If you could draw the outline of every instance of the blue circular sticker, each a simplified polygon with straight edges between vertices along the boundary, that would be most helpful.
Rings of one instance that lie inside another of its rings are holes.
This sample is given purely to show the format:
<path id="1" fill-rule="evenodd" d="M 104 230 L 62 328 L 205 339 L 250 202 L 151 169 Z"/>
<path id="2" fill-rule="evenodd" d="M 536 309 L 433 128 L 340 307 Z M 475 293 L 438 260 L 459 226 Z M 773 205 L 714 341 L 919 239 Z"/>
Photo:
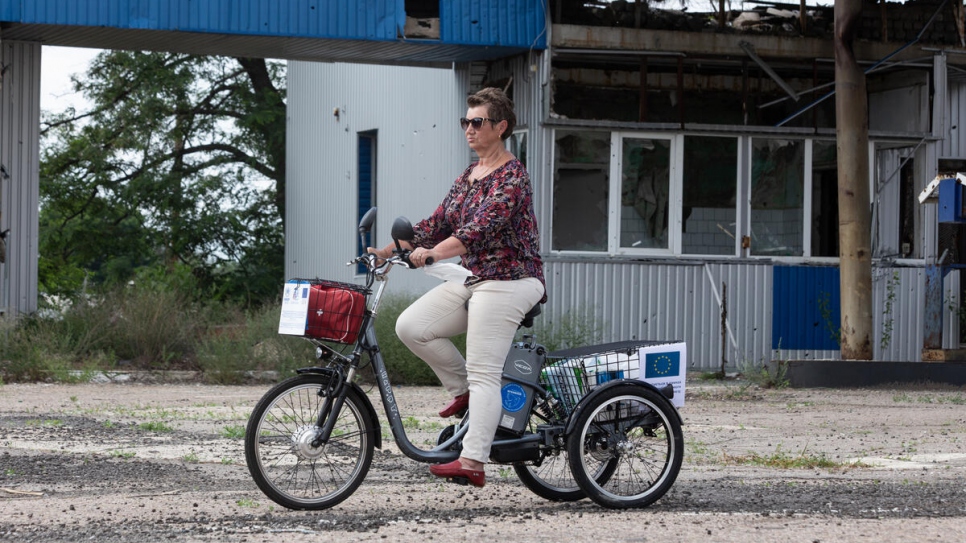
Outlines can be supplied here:
<path id="1" fill-rule="evenodd" d="M 526 392 L 521 385 L 514 383 L 510 383 L 503 386 L 501 393 L 503 410 L 510 412 L 516 412 L 520 410 L 524 407 L 526 400 Z"/>

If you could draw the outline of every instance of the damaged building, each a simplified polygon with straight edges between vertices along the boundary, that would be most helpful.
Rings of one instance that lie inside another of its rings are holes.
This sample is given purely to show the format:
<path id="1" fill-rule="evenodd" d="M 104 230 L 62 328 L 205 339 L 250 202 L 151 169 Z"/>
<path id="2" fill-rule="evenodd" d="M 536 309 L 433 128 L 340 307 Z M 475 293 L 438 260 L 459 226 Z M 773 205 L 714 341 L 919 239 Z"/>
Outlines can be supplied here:
<path id="1" fill-rule="evenodd" d="M 44 45 L 168 51 L 288 59 L 286 274 L 359 282 L 358 268 L 343 265 L 361 250 L 355 226 L 365 208 L 379 207 L 375 244 L 385 243 L 394 217 L 424 218 L 435 208 L 455 178 L 473 159 L 456 120 L 465 114 L 465 96 L 487 85 L 506 88 L 515 101 L 519 124 L 508 146 L 527 166 L 533 184 L 549 298 L 539 324 L 544 331 L 574 328 L 599 333 L 601 340 L 650 339 L 687 341 L 691 370 L 733 369 L 778 358 L 838 358 L 839 300 L 837 185 L 832 8 L 776 3 L 713 4 L 676 12 L 657 2 L 627 1 L 388 0 L 276 2 L 272 0 L 131 0 L 123 11 L 91 2 L 67 5 L 57 0 L 0 0 L 0 59 L 4 68 L 0 93 L 1 231 L 8 228 L 6 262 L 0 265 L 0 310 L 15 314 L 36 311 L 40 46 Z M 958 135 L 966 119 L 966 60 L 962 2 L 914 0 L 902 3 L 866 2 L 853 51 L 867 74 L 874 348 L 876 360 L 922 360 L 925 352 L 960 348 L 961 282 L 958 267 L 966 258 L 959 222 L 945 220 L 933 198 L 918 199 L 939 174 L 966 171 L 966 141 Z M 419 293 L 436 283 L 419 272 L 394 274 L 391 292 Z"/>
<path id="2" fill-rule="evenodd" d="M 491 61 L 459 63 L 439 69 L 300 63 L 290 64 L 291 164 L 306 161 L 289 184 L 290 195 L 326 229 L 348 232 L 362 205 L 354 193 L 343 198 L 350 213 L 320 216 L 309 209 L 323 205 L 321 192 L 343 183 L 366 184 L 367 204 L 378 204 L 383 237 L 395 215 L 423 218 L 437 205 L 452 181 L 472 159 L 455 120 L 465 112 L 464 96 L 485 86 L 506 87 L 516 103 L 519 125 L 510 147 L 526 163 L 534 186 L 549 295 L 544 325 L 578 324 L 602 332 L 602 339 L 682 339 L 688 342 L 692 370 L 730 369 L 777 358 L 838 358 L 839 310 L 837 178 L 832 8 L 772 3 L 744 3 L 745 9 L 700 13 L 666 10 L 656 3 L 551 1 L 546 7 L 546 47 Z M 867 3 L 854 49 L 868 80 L 875 354 L 877 360 L 922 360 L 924 349 L 959 348 L 960 283 L 955 261 L 943 261 L 941 315 L 929 315 L 927 275 L 950 237 L 938 234 L 959 225 L 939 225 L 934 203 L 920 204 L 917 196 L 941 172 L 963 171 L 966 145 L 958 136 L 965 96 L 962 12 L 947 2 Z M 351 273 L 322 257 L 308 235 L 302 242 L 288 238 L 289 275 L 317 274 L 351 280 Z M 435 2 L 407 2 L 411 40 L 445 39 L 446 16 Z M 373 150 L 377 165 L 361 177 L 360 149 Z M 399 286 L 416 292 L 432 284 L 412 273 Z M 347 256 L 356 250 L 348 235 L 332 248 Z M 349 111 L 352 120 L 332 118 L 334 105 Z M 319 171 L 321 160 L 334 164 L 335 175 Z M 289 224 L 309 224 L 309 216 L 289 216 Z"/>

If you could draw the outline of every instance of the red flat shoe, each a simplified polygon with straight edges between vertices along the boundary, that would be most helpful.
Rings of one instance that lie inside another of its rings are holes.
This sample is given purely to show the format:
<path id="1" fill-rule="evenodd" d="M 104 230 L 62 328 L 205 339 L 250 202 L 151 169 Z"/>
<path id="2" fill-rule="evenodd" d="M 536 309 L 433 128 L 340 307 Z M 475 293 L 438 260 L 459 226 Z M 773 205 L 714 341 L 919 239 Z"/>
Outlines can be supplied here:
<path id="1" fill-rule="evenodd" d="M 433 475 L 444 478 L 452 482 L 465 485 L 470 484 L 474 486 L 482 488 L 485 484 L 485 472 L 482 470 L 474 470 L 464 469 L 461 464 L 459 459 L 446 464 L 439 464 L 430 466 L 430 471 Z"/>
<path id="2" fill-rule="evenodd" d="M 439 417 L 447 418 L 455 415 L 462 416 L 468 407 L 469 401 L 469 391 L 463 394 L 454 398 L 444 409 L 439 412 Z"/>

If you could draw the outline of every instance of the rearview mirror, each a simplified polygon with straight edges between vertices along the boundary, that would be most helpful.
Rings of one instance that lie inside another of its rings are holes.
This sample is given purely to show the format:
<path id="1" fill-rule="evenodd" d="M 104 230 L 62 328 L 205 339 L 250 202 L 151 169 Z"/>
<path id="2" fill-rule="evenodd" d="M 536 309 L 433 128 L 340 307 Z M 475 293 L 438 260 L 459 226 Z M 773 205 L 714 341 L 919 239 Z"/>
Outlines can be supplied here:
<path id="1" fill-rule="evenodd" d="M 413 228 L 409 220 L 405 217 L 399 216 L 393 223 L 391 230 L 391 236 L 394 241 L 411 241 L 414 239 L 415 235 Z"/>
<path id="2" fill-rule="evenodd" d="M 360 221 L 358 229 L 360 234 L 364 234 L 368 233 L 371 229 L 375 221 L 377 208 L 372 206 L 364 215 Z"/>

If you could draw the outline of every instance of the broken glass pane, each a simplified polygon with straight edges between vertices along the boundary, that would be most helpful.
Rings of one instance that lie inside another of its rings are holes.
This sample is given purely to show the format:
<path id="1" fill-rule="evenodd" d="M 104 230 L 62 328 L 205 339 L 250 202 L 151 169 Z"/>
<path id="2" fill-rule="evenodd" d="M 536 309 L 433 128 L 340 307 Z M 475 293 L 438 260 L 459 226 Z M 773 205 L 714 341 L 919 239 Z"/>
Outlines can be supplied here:
<path id="1" fill-rule="evenodd" d="M 555 136 L 553 206 L 552 231 L 552 250 L 607 251 L 608 204 L 609 192 L 610 132 L 576 131 L 557 130 Z"/>
<path id="2" fill-rule="evenodd" d="M 684 142 L 683 187 L 683 216 L 682 253 L 690 254 L 736 255 L 737 157 L 738 141 L 732 137 L 686 136 Z"/>
<path id="3" fill-rule="evenodd" d="M 824 257 L 839 257 L 838 206 L 838 187 L 836 141 L 815 140 L 813 144 L 812 167 L 811 256 Z"/>
<path id="4" fill-rule="evenodd" d="M 620 246 L 628 248 L 668 248 L 668 210 L 670 183 L 670 140 L 625 138 L 622 143 L 622 173 L 620 223 Z"/>
<path id="5" fill-rule="evenodd" d="M 803 207 L 804 140 L 754 138 L 752 145 L 751 216 L 751 254 L 765 256 L 801 256 L 803 252 Z"/>

